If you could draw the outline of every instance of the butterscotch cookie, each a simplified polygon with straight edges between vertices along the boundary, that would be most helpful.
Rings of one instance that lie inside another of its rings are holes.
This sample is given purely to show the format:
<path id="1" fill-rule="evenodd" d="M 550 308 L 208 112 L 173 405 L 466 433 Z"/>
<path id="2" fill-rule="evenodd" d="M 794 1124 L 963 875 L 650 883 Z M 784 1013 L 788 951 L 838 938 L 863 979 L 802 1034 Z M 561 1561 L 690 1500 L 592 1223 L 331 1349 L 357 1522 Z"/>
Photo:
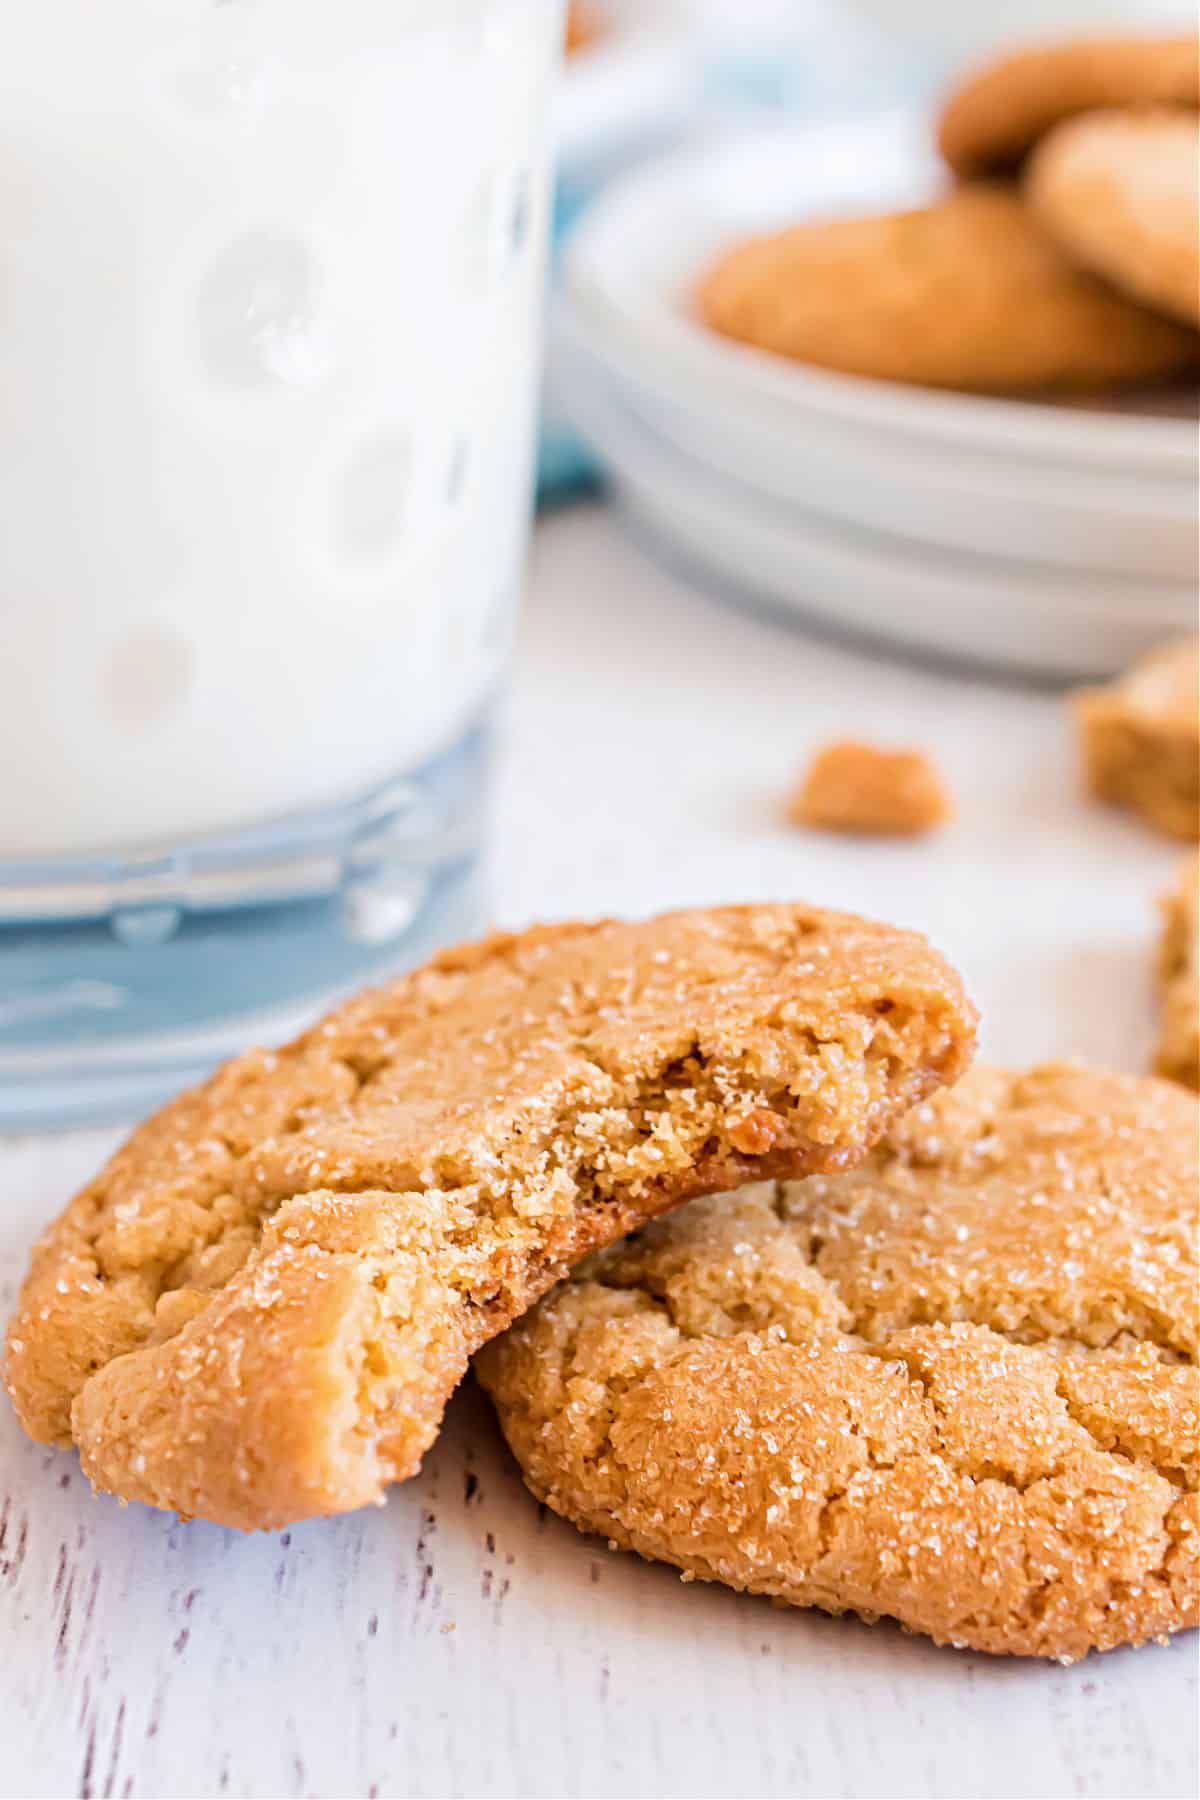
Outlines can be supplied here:
<path id="1" fill-rule="evenodd" d="M 889 749 L 855 740 L 837 740 L 818 749 L 789 805 L 789 818 L 797 825 L 853 834 L 922 836 L 944 822 L 952 812 L 949 796 L 934 765 L 920 749 Z"/>
<path id="2" fill-rule="evenodd" d="M 1074 114 L 1113 107 L 1200 107 L 1200 42 L 1194 34 L 1155 36 L 1124 34 L 1082 37 L 1059 42 L 1035 44 L 992 61 L 969 74 L 946 98 L 938 125 L 938 143 L 945 160 L 961 176 L 1014 167 L 1047 131 Z"/>
<path id="3" fill-rule="evenodd" d="M 472 1351 L 507 1324 L 586 1252 L 693 1194 L 732 1186 L 754 1173 L 837 1167 L 855 1161 L 897 1113 L 964 1069 L 974 1018 L 955 975 L 919 936 L 791 904 L 672 914 L 649 922 L 552 925 L 450 951 L 393 985 L 350 1001 L 285 1049 L 242 1056 L 146 1123 L 38 1243 L 8 1336 L 6 1382 L 23 1425 L 37 1439 L 75 1442 L 92 1482 L 119 1495 L 248 1529 L 361 1506 L 416 1470 Z"/>
<path id="4" fill-rule="evenodd" d="M 476 1361 L 532 1492 L 577 1525 L 695 1576 L 830 1611 L 890 1617 L 945 1644 L 1067 1659 L 1197 1624 L 1196 1101 L 1171 1084 L 1058 1065 L 1019 1075 L 983 1068 L 901 1120 L 857 1173 L 790 1184 L 762 1183 L 713 1202 L 701 1200 L 594 1258 Z"/>
<path id="5" fill-rule="evenodd" d="M 1192 857 L 1181 867 L 1174 888 L 1162 898 L 1163 932 L 1159 950 L 1158 973 L 1162 1007 L 1162 1029 L 1154 1066 L 1157 1072 L 1191 1088 L 1200 1090 L 1200 895 L 1200 858 Z"/>
<path id="6" fill-rule="evenodd" d="M 1057 248 L 1012 189 L 982 182 L 961 188 L 925 208 L 898 214 L 807 222 L 775 235 L 744 242 L 726 253 L 702 279 L 695 299 L 700 316 L 714 331 L 752 346 L 826 368 L 886 380 L 963 390 L 996 391 L 1101 389 L 1170 376 L 1196 360 L 1196 335 L 1128 300 L 1080 269 Z"/>
<path id="7" fill-rule="evenodd" d="M 1112 111 L 1085 115 L 1059 126 L 1040 143 L 1031 158 L 1025 181 L 1026 197 L 1044 226 L 1073 258 L 1136 298 L 1194 325 L 1200 323 L 1200 114 L 1179 112 L 1133 113 Z"/>
<path id="8" fill-rule="evenodd" d="M 1133 810 L 1164 835 L 1187 840 L 1200 840 L 1200 640 L 1187 640 L 1166 645 L 1136 663 L 1124 677 L 1109 686 L 1084 690 L 1074 696 L 1074 710 L 1081 737 L 1086 780 L 1093 795 L 1107 802 Z"/>

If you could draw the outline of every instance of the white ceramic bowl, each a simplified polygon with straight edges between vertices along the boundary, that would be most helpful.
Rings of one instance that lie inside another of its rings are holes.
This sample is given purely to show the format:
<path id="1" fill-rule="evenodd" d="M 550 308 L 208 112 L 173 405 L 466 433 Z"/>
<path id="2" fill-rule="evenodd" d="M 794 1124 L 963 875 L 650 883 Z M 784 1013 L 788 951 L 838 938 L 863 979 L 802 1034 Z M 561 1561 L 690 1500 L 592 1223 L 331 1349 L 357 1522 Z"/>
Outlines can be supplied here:
<path id="1" fill-rule="evenodd" d="M 775 501 L 728 477 L 718 476 L 661 435 L 639 413 L 635 397 L 579 352 L 570 361 L 568 380 L 574 423 L 609 470 L 619 497 L 677 559 L 726 588 L 749 594 L 805 619 L 926 654 L 1055 679 L 1111 674 L 1160 638 L 1188 630 L 1195 619 L 1194 584 L 1158 582 L 1112 572 L 1101 575 L 925 548 L 853 528 Z"/>

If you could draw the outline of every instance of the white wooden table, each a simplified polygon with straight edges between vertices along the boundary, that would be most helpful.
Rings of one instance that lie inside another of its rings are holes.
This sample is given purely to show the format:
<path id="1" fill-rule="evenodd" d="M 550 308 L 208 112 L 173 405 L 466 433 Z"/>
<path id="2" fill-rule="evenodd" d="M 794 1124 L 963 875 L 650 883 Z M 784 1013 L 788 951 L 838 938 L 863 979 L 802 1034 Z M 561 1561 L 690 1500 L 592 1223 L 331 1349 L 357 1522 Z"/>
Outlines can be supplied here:
<path id="1" fill-rule="evenodd" d="M 764 1796 L 1117 1797 L 1126 1800 L 1195 1795 L 1195 1638 L 1060 1669 L 943 1651 L 891 1629 L 777 1609 L 618 1555 L 541 1512 L 524 1492 L 479 1393 L 466 1388 L 423 1472 L 379 1510 L 252 1539 L 91 1498 L 73 1457 L 28 1445 L 0 1403 L 0 1794 L 7 1796 L 655 1796 L 665 1800 Z M 581 510 L 541 526 L 499 797 L 493 894 L 502 921 L 752 897 L 804 896 L 923 926 L 959 963 L 984 1011 L 986 1053 L 1016 1062 L 1068 1051 L 1141 1069 L 1153 1028 L 1148 972 L 1155 927 L 1153 900 L 1174 865 L 1171 849 L 1080 801 L 1061 698 L 920 671 L 809 641 L 720 604 L 657 569 L 602 510 Z M 795 834 L 779 823 L 780 799 L 810 744 L 841 730 L 927 743 L 958 789 L 959 819 L 936 843 L 864 845 Z M 110 1130 L 0 1146 L 0 1308 L 7 1313 L 32 1235 L 116 1141 Z"/>

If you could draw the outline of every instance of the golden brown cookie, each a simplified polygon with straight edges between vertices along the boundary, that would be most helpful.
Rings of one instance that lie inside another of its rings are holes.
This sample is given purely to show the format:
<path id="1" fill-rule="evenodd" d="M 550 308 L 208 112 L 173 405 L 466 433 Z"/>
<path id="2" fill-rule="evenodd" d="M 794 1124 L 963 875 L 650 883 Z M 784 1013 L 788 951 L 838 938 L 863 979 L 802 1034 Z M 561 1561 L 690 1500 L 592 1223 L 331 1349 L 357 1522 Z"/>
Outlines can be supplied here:
<path id="1" fill-rule="evenodd" d="M 734 1185 L 753 1173 L 839 1167 L 856 1160 L 899 1112 L 965 1067 L 974 1019 L 954 972 L 917 935 L 793 904 L 675 913 L 649 922 L 550 925 L 447 952 L 390 986 L 350 1001 L 285 1049 L 240 1057 L 146 1123 L 38 1243 L 8 1336 L 6 1382 L 23 1425 L 35 1438 L 76 1442 L 92 1482 L 119 1495 L 248 1529 L 359 1507 L 416 1470 L 470 1356 L 588 1251 L 691 1195 Z"/>
<path id="2" fill-rule="evenodd" d="M 1084 690 L 1074 695 L 1074 708 L 1082 744 L 1086 779 L 1092 794 L 1108 803 L 1130 809 L 1163 834 L 1183 840 L 1200 840 L 1200 639 L 1169 643 L 1138 662 L 1120 680 L 1106 687 Z"/>
<path id="3" fill-rule="evenodd" d="M 1174 888 L 1162 898 L 1163 933 L 1160 945 L 1158 971 L 1162 1008 L 1162 1028 L 1154 1065 L 1156 1072 L 1200 1091 L 1200 857 L 1190 857 L 1180 868 Z"/>
<path id="4" fill-rule="evenodd" d="M 1025 179 L 1026 198 L 1046 229 L 1069 255 L 1131 296 L 1194 325 L 1200 324 L 1200 114 L 1177 112 L 1133 113 L 1112 111 L 1085 115 L 1057 127 L 1034 151 Z"/>
<path id="5" fill-rule="evenodd" d="M 1200 42 L 1194 34 L 1159 36 L 1126 34 L 1085 37 L 1032 45 L 986 64 L 968 75 L 946 98 L 938 125 L 938 143 L 945 160 L 961 176 L 1013 168 L 1047 131 L 1074 114 L 1112 107 L 1200 107 Z"/>
<path id="6" fill-rule="evenodd" d="M 1196 335 L 1128 300 L 1067 260 L 1009 187 L 982 183 L 958 189 L 925 208 L 899 214 L 806 222 L 776 235 L 744 242 L 726 253 L 701 281 L 695 300 L 701 317 L 714 331 L 764 350 L 845 373 L 921 385 L 979 391 L 1093 390 L 1168 377 L 1195 362 Z"/>
<path id="7" fill-rule="evenodd" d="M 901 1121 L 857 1173 L 790 1184 L 768 1182 L 686 1208 L 594 1258 L 476 1360 L 532 1492 L 575 1524 L 695 1576 L 829 1611 L 891 1618 L 944 1644 L 1067 1659 L 1197 1624 L 1196 1101 L 1172 1084 L 1054 1065 L 1019 1075 L 981 1068 Z"/>
<path id="8" fill-rule="evenodd" d="M 920 749 L 888 749 L 853 739 L 828 743 L 817 751 L 789 807 L 789 818 L 797 825 L 852 834 L 914 836 L 931 832 L 951 815 L 951 801 L 936 768 Z"/>

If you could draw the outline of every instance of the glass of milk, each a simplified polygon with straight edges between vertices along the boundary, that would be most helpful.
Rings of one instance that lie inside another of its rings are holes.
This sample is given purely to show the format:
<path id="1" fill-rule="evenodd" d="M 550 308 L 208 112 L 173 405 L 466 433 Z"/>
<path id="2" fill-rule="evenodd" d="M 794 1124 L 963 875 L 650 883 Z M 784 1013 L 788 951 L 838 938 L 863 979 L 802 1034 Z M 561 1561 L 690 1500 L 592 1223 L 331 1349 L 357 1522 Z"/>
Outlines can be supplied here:
<path id="1" fill-rule="evenodd" d="M 118 1112 L 145 1103 L 228 1050 L 305 1020 L 329 997 L 472 927 L 489 712 L 504 668 L 525 553 L 547 199 L 547 99 L 561 49 L 561 6 L 543 0 L 36 0 L 5 35 L 0 97 L 0 1124 Z"/>

